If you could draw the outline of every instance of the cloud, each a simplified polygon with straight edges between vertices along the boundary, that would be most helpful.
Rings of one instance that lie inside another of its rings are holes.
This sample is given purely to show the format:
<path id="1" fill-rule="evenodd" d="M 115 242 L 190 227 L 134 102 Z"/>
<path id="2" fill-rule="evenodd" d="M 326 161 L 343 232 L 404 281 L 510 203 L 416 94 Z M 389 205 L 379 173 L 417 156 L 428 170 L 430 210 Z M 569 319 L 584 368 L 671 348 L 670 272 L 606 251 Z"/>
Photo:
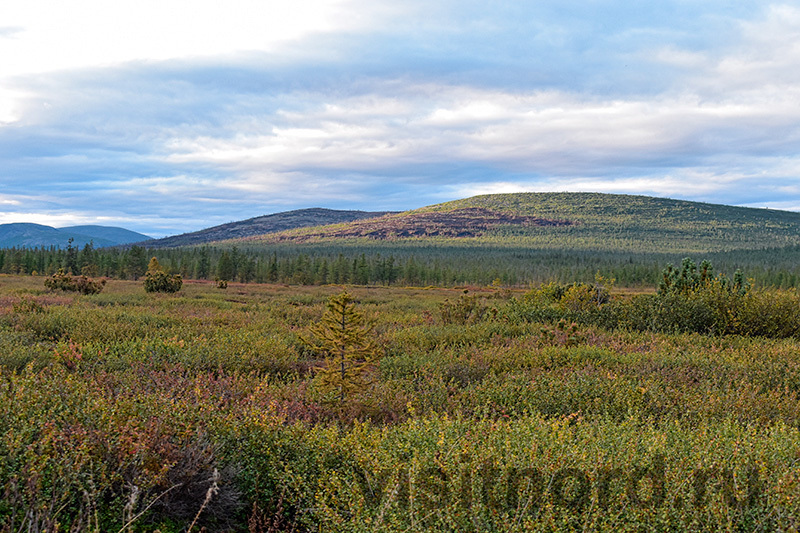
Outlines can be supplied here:
<path id="1" fill-rule="evenodd" d="M 719 175 L 712 172 L 695 169 L 679 169 L 672 173 L 664 175 L 602 179 L 594 177 L 544 178 L 538 181 L 518 182 L 487 182 L 453 187 L 452 193 L 460 197 L 468 197 L 473 195 L 518 192 L 545 192 L 549 191 L 570 192 L 597 192 L 631 194 L 641 194 L 665 197 L 695 197 L 717 193 L 721 190 L 734 190 L 747 184 L 748 187 L 757 186 L 757 181 L 753 176 L 730 173 Z M 724 203 L 722 198 L 717 203 Z"/>
<path id="2" fill-rule="evenodd" d="M 69 4 L 32 0 L 26 2 L 9 3 L 0 8 L 1 19 L 14 25 L 6 30 L 18 37 L 15 43 L 0 46 L 13 46 L 13 54 L 5 55 L 4 68 L 6 76 L 79 68 L 113 65 L 137 60 L 158 61 L 176 58 L 215 56 L 249 50 L 274 51 L 289 43 L 317 33 L 357 31 L 371 25 L 391 10 L 344 0 L 271 0 L 268 5 L 254 0 L 230 0 L 223 5 L 209 0 L 176 0 L 166 3 L 155 0 L 120 0 L 110 3 L 103 0 L 87 0 Z"/>
<path id="3" fill-rule="evenodd" d="M 24 30 L 0 36 L 0 50 L 27 50 L 33 59 L 13 77 L 1 74 L 0 105 L 0 181 L 8 198 L 20 198 L 19 212 L 148 220 L 162 231 L 185 231 L 281 209 L 318 206 L 379 209 L 405 209 L 480 192 L 528 190 L 588 190 L 662 195 L 727 203 L 780 202 L 798 194 L 800 123 L 800 10 L 791 5 L 747 6 L 732 1 L 622 5 L 618 2 L 498 2 L 488 9 L 483 1 L 404 2 L 386 7 L 356 1 L 276 2 L 270 19 L 262 3 L 239 0 L 223 13 L 216 3 L 198 3 L 188 24 L 185 12 L 170 6 L 155 20 L 144 23 L 142 18 L 157 11 L 153 3 L 87 4 L 68 16 L 57 9 L 35 19 L 36 2 L 3 19 Z M 68 44 L 48 57 L 42 31 L 61 16 L 72 22 L 54 29 Z M 90 8 L 97 10 L 96 19 L 78 20 Z M 73 43 L 67 37 L 83 30 L 86 38 Z M 306 20 L 292 16 L 307 10 L 315 14 Z M 98 46 L 120 38 L 121 46 Z"/>
<path id="4" fill-rule="evenodd" d="M 201 137 L 169 140 L 169 163 L 205 163 L 249 173 L 256 168 L 373 171 L 380 172 L 401 165 L 466 161 L 508 172 L 560 175 L 637 171 L 646 166 L 665 167 L 700 164 L 722 153 L 735 153 L 737 158 L 780 156 L 800 131 L 800 110 L 794 104 L 798 92 L 767 93 L 747 103 L 738 100 L 705 103 L 693 95 L 646 100 L 591 100 L 555 91 L 524 93 L 479 90 L 465 87 L 419 85 L 404 87 L 402 94 L 391 95 L 387 88 L 376 89 L 383 97 L 368 96 L 331 100 L 307 112 L 277 113 L 263 117 L 261 129 L 251 116 L 252 129 L 230 138 Z"/>
<path id="5" fill-rule="evenodd" d="M 4 212 L 0 211 L 0 224 L 20 222 L 32 223 L 60 227 L 89 224 L 96 224 L 103 225 L 104 217 L 100 217 L 89 215 L 71 214 L 67 213 L 61 214 L 53 214 L 17 212 Z"/>
<path id="6" fill-rule="evenodd" d="M 4 205 L 17 206 L 21 205 L 22 202 L 18 199 L 12 198 L 5 195 L 0 195 L 0 205 Z"/>
<path id="7" fill-rule="evenodd" d="M 24 28 L 17 26 L 0 26 L 0 38 L 12 38 L 24 31 Z"/>

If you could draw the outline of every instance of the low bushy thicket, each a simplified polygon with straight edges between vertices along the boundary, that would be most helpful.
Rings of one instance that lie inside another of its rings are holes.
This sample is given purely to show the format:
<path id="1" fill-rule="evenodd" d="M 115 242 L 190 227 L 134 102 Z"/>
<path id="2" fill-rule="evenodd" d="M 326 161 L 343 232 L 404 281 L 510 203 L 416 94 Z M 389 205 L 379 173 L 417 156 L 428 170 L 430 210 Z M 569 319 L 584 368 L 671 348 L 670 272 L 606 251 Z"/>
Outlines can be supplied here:
<path id="1" fill-rule="evenodd" d="M 698 269 L 694 262 L 687 258 L 678 270 L 670 265 L 664 269 L 657 293 L 611 298 L 600 284 L 574 283 L 570 285 L 549 284 L 530 291 L 521 298 L 513 300 L 506 310 L 506 317 L 512 321 L 553 322 L 563 319 L 583 324 L 593 324 L 608 328 L 671 333 L 692 332 L 713 335 L 737 335 L 782 338 L 800 335 L 800 297 L 795 290 L 754 289 L 739 270 L 731 278 L 713 272 L 713 266 L 704 260 Z"/>
<path id="2" fill-rule="evenodd" d="M 488 316 L 497 314 L 497 310 L 493 308 L 490 310 L 484 298 L 477 295 L 469 295 L 466 289 L 460 297 L 454 301 L 447 299 L 439 305 L 439 311 L 442 323 L 447 324 L 465 325 L 478 323 L 486 319 Z"/>
<path id="3" fill-rule="evenodd" d="M 78 292 L 82 294 L 96 294 L 102 291 L 106 283 L 106 279 L 98 280 L 92 279 L 84 275 L 78 276 L 72 276 L 62 269 L 45 280 L 44 284 L 46 288 L 53 290 L 59 290 L 71 292 Z"/>
<path id="4" fill-rule="evenodd" d="M 610 327 L 670 333 L 693 332 L 714 335 L 736 335 L 778 338 L 800 336 L 800 298 L 795 290 L 779 291 L 762 289 L 749 291 L 745 294 L 739 294 L 728 291 L 715 282 L 703 289 L 686 294 L 673 294 L 652 296 L 642 295 L 614 302 L 598 316 L 598 323 Z"/>

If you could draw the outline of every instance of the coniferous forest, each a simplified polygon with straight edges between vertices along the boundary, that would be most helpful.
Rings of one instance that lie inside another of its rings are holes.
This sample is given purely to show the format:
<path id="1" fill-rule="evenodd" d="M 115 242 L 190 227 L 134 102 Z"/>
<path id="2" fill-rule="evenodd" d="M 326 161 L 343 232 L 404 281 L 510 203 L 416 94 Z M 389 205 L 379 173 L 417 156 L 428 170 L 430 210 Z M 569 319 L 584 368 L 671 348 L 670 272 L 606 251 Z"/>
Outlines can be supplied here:
<path id="1" fill-rule="evenodd" d="M 188 249 L 152 249 L 138 246 L 122 249 L 95 249 L 89 244 L 81 248 L 0 249 L 0 273 L 47 276 L 63 269 L 71 273 L 125 280 L 135 280 L 144 275 L 150 258 L 156 257 L 166 270 L 187 279 L 212 280 L 217 278 L 244 283 L 283 283 L 305 285 L 345 284 L 372 285 L 456 286 L 467 284 L 487 285 L 497 280 L 502 285 L 519 287 L 551 281 L 590 281 L 598 271 L 615 278 L 621 286 L 650 287 L 658 281 L 664 264 L 681 262 L 685 253 L 650 253 L 557 249 L 533 249 L 520 246 L 501 246 L 448 243 L 441 245 L 414 243 L 389 245 L 324 243 L 320 244 L 278 244 L 265 249 L 240 246 L 205 246 Z M 800 244 L 784 247 L 712 252 L 702 254 L 723 271 L 732 272 L 738 268 L 745 270 L 759 285 L 786 288 L 800 288 Z"/>

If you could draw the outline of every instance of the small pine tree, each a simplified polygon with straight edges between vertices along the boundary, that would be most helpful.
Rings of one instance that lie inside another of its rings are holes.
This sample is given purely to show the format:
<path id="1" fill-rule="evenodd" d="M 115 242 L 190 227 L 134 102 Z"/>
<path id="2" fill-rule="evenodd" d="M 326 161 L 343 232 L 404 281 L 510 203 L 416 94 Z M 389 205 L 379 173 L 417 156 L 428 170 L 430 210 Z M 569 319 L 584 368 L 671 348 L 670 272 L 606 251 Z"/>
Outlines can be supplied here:
<path id="1" fill-rule="evenodd" d="M 159 263 L 156 257 L 152 257 L 149 263 L 144 282 L 144 288 L 146 292 L 161 292 L 174 293 L 180 290 L 182 286 L 182 279 L 180 275 L 170 275 L 166 273 Z"/>
<path id="2" fill-rule="evenodd" d="M 662 278 L 658 287 L 658 296 L 679 295 L 686 296 L 690 294 L 710 290 L 714 285 L 718 285 L 726 291 L 735 293 L 741 296 L 747 293 L 750 289 L 750 285 L 745 278 L 741 270 L 737 270 L 733 278 L 733 284 L 722 274 L 715 274 L 712 264 L 706 260 L 701 262 L 699 270 L 692 258 L 684 258 L 680 269 L 674 268 L 670 263 L 662 272 Z"/>
<path id="3" fill-rule="evenodd" d="M 367 384 L 365 372 L 379 353 L 379 347 L 375 341 L 374 324 L 366 320 L 361 313 L 356 310 L 352 296 L 347 291 L 329 298 L 327 308 L 320 321 L 309 329 L 315 339 L 302 339 L 313 350 L 326 354 L 325 362 L 318 374 L 319 383 L 323 392 L 336 395 L 341 405 L 347 395 L 361 391 Z"/>

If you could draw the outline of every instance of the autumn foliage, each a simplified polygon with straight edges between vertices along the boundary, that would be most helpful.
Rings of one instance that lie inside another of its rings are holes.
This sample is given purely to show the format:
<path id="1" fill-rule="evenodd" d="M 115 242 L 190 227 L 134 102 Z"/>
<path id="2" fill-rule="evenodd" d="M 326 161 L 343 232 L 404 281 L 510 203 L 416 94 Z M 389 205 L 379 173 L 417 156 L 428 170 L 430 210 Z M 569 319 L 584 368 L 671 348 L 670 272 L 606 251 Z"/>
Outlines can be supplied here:
<path id="1" fill-rule="evenodd" d="M 96 294 L 101 292 L 106 283 L 105 279 L 99 280 L 95 280 L 85 275 L 73 276 L 60 269 L 59 271 L 46 279 L 44 283 L 47 288 L 53 290 L 58 290 L 70 292 L 78 292 L 82 294 Z"/>
<path id="2" fill-rule="evenodd" d="M 736 328 L 788 326 L 776 339 L 715 331 L 663 331 L 632 318 L 679 303 L 653 293 L 633 296 L 601 290 L 611 285 L 597 277 L 592 285 L 547 284 L 525 291 L 490 286 L 461 288 L 333 287 L 242 284 L 220 292 L 211 281 L 184 284 L 181 297 L 146 296 L 139 281 L 111 281 L 100 295 L 45 291 L 39 278 L 3 275 L 0 279 L 0 531 L 222 532 L 333 531 L 793 531 L 800 523 L 800 391 L 800 335 L 787 334 L 797 321 L 798 295 L 792 291 L 696 290 L 697 298 L 670 313 L 720 302 L 736 302 Z M 613 308 L 628 313 L 611 328 L 601 325 Z"/>

